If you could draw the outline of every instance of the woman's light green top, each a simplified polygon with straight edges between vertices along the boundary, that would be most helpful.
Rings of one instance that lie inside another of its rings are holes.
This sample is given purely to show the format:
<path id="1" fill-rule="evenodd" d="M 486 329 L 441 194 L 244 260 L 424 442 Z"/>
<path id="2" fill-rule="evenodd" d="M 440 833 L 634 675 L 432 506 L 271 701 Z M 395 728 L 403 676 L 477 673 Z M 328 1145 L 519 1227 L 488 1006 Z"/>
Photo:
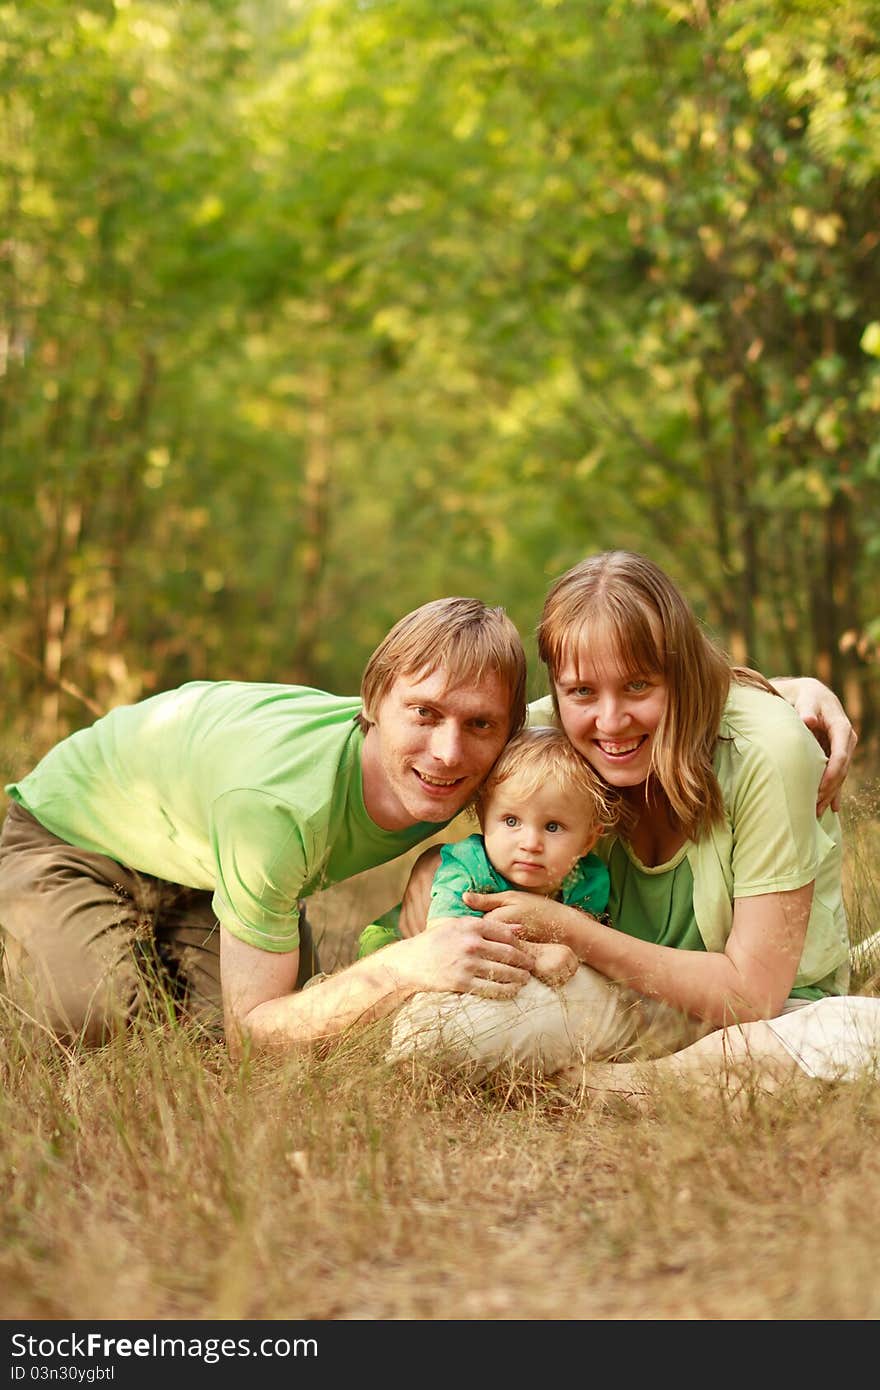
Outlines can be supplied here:
<path id="1" fill-rule="evenodd" d="M 704 948 L 722 952 L 732 927 L 734 899 L 776 892 L 787 892 L 815 882 L 810 920 L 794 987 L 816 986 L 829 993 L 845 993 L 849 976 L 849 940 L 841 886 L 842 853 L 839 817 L 829 810 L 818 820 L 815 813 L 817 790 L 826 763 L 821 748 L 789 704 L 781 698 L 758 689 L 733 683 L 722 717 L 713 765 L 726 808 L 724 818 L 697 841 L 689 841 L 675 863 L 687 862 L 693 882 L 692 895 L 676 893 L 669 909 L 677 919 L 664 928 L 669 945 L 674 934 L 683 944 L 695 924 Z M 636 896 L 620 892 L 621 865 L 633 866 L 632 855 L 621 855 L 616 835 L 603 839 L 594 849 L 610 865 L 613 921 L 616 928 L 645 938 L 644 922 L 626 914 L 638 910 Z M 558 723 L 550 697 L 529 706 L 529 725 Z M 615 897 L 623 904 L 621 919 L 613 919 Z M 647 871 L 654 875 L 672 864 Z"/>

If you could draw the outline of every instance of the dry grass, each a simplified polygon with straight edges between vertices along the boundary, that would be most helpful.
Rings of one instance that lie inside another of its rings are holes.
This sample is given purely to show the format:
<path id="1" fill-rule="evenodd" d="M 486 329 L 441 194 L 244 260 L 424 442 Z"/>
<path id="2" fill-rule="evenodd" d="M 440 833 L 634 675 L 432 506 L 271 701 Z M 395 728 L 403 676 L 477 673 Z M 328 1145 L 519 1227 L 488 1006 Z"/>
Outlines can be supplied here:
<path id="1" fill-rule="evenodd" d="M 547 1084 L 456 1089 L 426 1076 L 393 1075 L 383 1062 L 381 1032 L 321 1062 L 293 1059 L 231 1067 L 221 1049 L 159 1027 L 93 1054 L 26 1053 L 4 1029 L 2 1281 L 6 1319 L 224 1318 L 415 1319 L 876 1318 L 880 1313 L 880 1291 L 873 1276 L 880 1230 L 880 1092 L 872 1086 L 817 1087 L 807 1108 L 794 1096 L 756 1097 L 744 1115 L 675 1087 L 658 1092 L 651 1114 L 634 1113 L 621 1101 L 587 1111 L 560 1098 Z"/>
<path id="2" fill-rule="evenodd" d="M 864 945 L 880 931 L 880 783 L 872 780 L 863 782 L 856 794 L 847 798 L 842 812 L 845 830 L 844 882 L 850 936 L 854 945 L 855 983 L 857 987 L 880 985 L 880 938 Z"/>
<path id="3" fill-rule="evenodd" d="M 394 1072 L 383 1060 L 387 1022 L 326 1058 L 258 1059 L 233 1067 L 222 1049 L 169 1024 L 148 1026 L 98 1052 L 66 1052 L 47 1041 L 29 1042 L 9 1010 L 0 1022 L 0 1124 L 3 1133 L 0 1271 L 5 1319 L 874 1319 L 880 1315 L 875 1253 L 880 1243 L 880 1089 L 868 1081 L 847 1086 L 811 1085 L 808 1104 L 799 1092 L 753 1096 L 745 1109 L 665 1082 L 647 1112 L 637 1112 L 618 1099 L 593 1108 L 575 1104 L 548 1085 L 497 1082 L 469 1090 L 421 1073 Z M 375 885 L 375 906 L 361 883 L 316 902 L 315 917 L 326 928 L 325 957 L 350 958 L 353 925 L 392 901 L 397 879 Z M 859 894 L 858 935 L 877 925 L 874 814 L 854 824 L 848 863 L 850 891 Z"/>

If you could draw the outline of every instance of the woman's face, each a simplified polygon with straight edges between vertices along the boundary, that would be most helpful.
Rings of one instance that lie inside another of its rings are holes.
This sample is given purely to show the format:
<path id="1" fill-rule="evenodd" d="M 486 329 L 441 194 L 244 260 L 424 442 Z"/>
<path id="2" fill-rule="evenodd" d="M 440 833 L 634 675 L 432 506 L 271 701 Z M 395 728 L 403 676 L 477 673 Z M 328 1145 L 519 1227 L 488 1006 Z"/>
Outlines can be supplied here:
<path id="1" fill-rule="evenodd" d="M 599 638 L 561 668 L 555 686 L 560 716 L 566 735 L 577 750 L 610 785 L 621 789 L 637 787 L 646 781 L 650 769 L 654 736 L 666 708 L 668 689 L 663 672 L 626 670 L 609 639 Z"/>

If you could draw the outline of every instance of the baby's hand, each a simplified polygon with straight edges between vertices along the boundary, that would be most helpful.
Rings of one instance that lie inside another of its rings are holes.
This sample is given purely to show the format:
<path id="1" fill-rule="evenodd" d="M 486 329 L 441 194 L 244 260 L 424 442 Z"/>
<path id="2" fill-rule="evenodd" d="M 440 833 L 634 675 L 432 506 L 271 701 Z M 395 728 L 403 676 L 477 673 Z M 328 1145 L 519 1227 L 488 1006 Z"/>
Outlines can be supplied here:
<path id="1" fill-rule="evenodd" d="M 521 941 L 521 949 L 532 956 L 534 963 L 532 969 L 533 975 L 549 987 L 558 987 L 566 983 L 575 973 L 580 963 L 574 952 L 565 945 L 553 943 L 533 943 Z"/>

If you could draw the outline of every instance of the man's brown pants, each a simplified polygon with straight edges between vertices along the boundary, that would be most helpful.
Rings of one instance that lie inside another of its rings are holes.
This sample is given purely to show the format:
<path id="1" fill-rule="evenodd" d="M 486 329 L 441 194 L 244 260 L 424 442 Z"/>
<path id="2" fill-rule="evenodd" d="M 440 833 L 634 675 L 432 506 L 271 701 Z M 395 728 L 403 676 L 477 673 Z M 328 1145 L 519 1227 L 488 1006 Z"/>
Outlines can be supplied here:
<path id="1" fill-rule="evenodd" d="M 0 924 L 5 945 L 4 988 L 24 1015 L 62 1039 L 98 1043 L 137 1017 L 169 1009 L 220 1036 L 223 1022 L 220 980 L 220 928 L 212 907 L 212 891 L 185 887 L 128 868 L 102 854 L 76 848 L 50 833 L 18 803 L 10 804 L 0 838 Z M 302 902 L 300 906 L 300 959 L 297 989 L 320 969 Z"/>

